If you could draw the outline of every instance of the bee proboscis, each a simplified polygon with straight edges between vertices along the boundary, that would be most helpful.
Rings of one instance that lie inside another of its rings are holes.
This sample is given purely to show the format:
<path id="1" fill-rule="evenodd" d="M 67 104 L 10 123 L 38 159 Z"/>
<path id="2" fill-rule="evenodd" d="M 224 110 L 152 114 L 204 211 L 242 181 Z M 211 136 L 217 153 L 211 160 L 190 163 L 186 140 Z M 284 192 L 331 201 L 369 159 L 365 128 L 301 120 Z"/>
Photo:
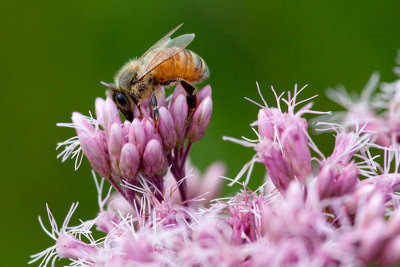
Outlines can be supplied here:
<path id="1" fill-rule="evenodd" d="M 157 101 L 155 95 L 156 90 L 161 86 L 171 86 L 177 83 L 181 83 L 187 94 L 187 102 L 189 109 L 188 120 L 190 118 L 197 106 L 196 99 L 196 90 L 191 84 L 200 82 L 209 77 L 209 70 L 204 60 L 194 52 L 184 49 L 193 41 L 195 34 L 185 34 L 172 39 L 169 37 L 183 25 L 181 24 L 172 30 L 150 48 L 138 59 L 131 60 L 124 65 L 115 76 L 115 85 L 103 83 L 110 88 L 108 95 L 113 99 L 121 113 L 129 120 L 133 121 L 133 110 L 136 105 L 142 117 L 142 112 L 140 106 L 141 101 L 150 97 L 153 107 L 153 114 L 154 120 L 157 124 L 158 116 Z"/>

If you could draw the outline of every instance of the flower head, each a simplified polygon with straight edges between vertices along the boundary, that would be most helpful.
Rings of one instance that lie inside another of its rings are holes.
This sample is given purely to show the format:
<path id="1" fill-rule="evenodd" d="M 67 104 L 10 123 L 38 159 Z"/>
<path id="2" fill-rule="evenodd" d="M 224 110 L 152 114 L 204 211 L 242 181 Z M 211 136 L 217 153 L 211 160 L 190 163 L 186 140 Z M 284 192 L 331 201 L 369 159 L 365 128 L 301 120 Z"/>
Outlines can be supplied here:
<path id="1" fill-rule="evenodd" d="M 157 96 L 159 105 L 159 121 L 155 122 L 152 117 L 152 110 L 146 100 L 142 106 L 143 119 L 135 110 L 132 121 L 122 121 L 114 101 L 110 97 L 105 100 L 98 98 L 95 103 L 95 108 L 97 119 L 86 117 L 77 112 L 73 113 L 72 124 L 60 124 L 60 126 L 74 127 L 79 138 L 58 144 L 67 146 L 61 154 L 65 160 L 69 155 L 82 151 L 95 171 L 110 181 L 115 188 L 133 205 L 135 198 L 122 184 L 126 183 L 133 185 L 137 184 L 137 175 L 143 175 L 154 184 L 159 192 L 163 192 L 163 176 L 167 173 L 168 167 L 171 167 L 171 172 L 178 182 L 185 177 L 184 165 L 192 144 L 202 138 L 210 121 L 212 108 L 211 87 L 207 86 L 199 91 L 198 106 L 190 121 L 188 121 L 188 109 L 186 101 L 186 93 L 179 84 L 175 89 L 168 105 L 162 88 Z M 181 197 L 186 201 L 185 181 L 182 180 Z"/>

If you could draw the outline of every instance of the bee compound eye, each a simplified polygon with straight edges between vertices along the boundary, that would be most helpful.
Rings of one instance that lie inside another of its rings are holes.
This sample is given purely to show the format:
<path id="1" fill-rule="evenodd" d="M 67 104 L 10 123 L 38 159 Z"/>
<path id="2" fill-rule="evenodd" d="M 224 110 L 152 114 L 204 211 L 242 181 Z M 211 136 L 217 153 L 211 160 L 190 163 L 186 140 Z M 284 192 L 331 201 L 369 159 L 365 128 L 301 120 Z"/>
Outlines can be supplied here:
<path id="1" fill-rule="evenodd" d="M 117 103 L 122 106 L 126 106 L 128 104 L 128 100 L 124 94 L 120 92 L 117 92 L 115 98 Z"/>

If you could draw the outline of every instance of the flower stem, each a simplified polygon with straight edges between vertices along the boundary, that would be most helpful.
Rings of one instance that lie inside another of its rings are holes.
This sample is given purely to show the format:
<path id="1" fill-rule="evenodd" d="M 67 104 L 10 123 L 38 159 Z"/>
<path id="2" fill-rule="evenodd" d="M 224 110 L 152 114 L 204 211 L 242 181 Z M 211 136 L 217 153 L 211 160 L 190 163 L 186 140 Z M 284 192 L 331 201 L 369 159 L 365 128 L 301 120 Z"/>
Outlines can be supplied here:
<path id="1" fill-rule="evenodd" d="M 112 177 L 108 177 L 107 179 L 118 193 L 120 193 L 127 201 L 133 205 L 130 200 L 127 196 L 124 191 L 115 181 Z"/>
<path id="2" fill-rule="evenodd" d="M 183 170 L 184 170 L 186 160 L 189 152 L 192 145 L 191 141 L 190 143 L 189 141 L 186 147 L 185 152 L 181 160 L 182 161 L 181 164 L 180 169 Z"/>
<path id="3" fill-rule="evenodd" d="M 168 162 L 170 166 L 171 164 L 171 171 L 177 182 L 181 184 L 178 187 L 181 198 L 181 199 L 184 203 L 187 199 L 187 192 L 186 194 L 187 189 L 186 182 L 185 180 L 181 181 L 185 176 L 184 163 L 186 162 L 181 160 L 186 159 L 187 155 L 183 155 L 183 147 L 179 147 L 181 148 L 175 148 L 172 156 L 172 153 L 168 153 L 167 156 Z"/>

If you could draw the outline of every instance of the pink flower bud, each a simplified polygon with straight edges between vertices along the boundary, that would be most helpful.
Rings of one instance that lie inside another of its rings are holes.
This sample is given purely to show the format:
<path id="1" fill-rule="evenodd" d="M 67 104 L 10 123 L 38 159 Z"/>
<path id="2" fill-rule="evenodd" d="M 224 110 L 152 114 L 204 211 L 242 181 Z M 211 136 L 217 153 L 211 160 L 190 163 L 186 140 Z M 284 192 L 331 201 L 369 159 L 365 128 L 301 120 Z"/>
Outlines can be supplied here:
<path id="1" fill-rule="evenodd" d="M 153 139 L 148 142 L 144 151 L 142 160 L 143 164 L 143 171 L 145 174 L 150 176 L 156 174 L 161 171 L 163 170 L 165 164 L 165 160 L 161 143 L 157 140 Z"/>
<path id="2" fill-rule="evenodd" d="M 170 111 L 174 121 L 174 124 L 175 132 L 177 136 L 177 146 L 179 147 L 184 139 L 185 137 L 187 125 L 188 108 L 187 103 L 186 96 L 182 94 L 179 94 L 176 98 L 174 102 L 171 102 L 171 104 Z"/>
<path id="3" fill-rule="evenodd" d="M 378 219 L 378 220 L 382 218 L 383 217 L 385 212 L 384 199 L 382 194 L 380 193 L 374 193 L 369 199 L 365 199 L 365 198 L 359 202 L 359 205 L 355 220 L 355 224 L 356 226 L 365 228 L 367 227 L 373 222 Z"/>
<path id="4" fill-rule="evenodd" d="M 210 85 L 206 85 L 206 86 L 199 90 L 197 94 L 196 93 L 197 102 L 200 103 L 207 97 L 210 97 L 211 99 L 212 94 L 212 90 Z"/>
<path id="5" fill-rule="evenodd" d="M 96 225 L 97 225 L 96 229 L 103 232 L 107 234 L 111 232 L 113 230 L 115 230 L 115 225 L 116 225 L 121 222 L 120 218 L 119 217 L 116 213 L 108 211 L 100 211 L 100 212 L 97 217 L 96 221 Z"/>
<path id="6" fill-rule="evenodd" d="M 175 101 L 178 97 L 180 95 L 182 95 L 186 97 L 186 93 L 184 89 L 180 83 L 175 87 L 173 94 L 172 95 L 172 96 L 170 104 L 171 107 Z"/>
<path id="7" fill-rule="evenodd" d="M 400 209 L 396 209 L 394 213 L 390 218 L 388 222 L 388 233 L 391 237 L 392 236 L 400 235 Z"/>
<path id="8" fill-rule="evenodd" d="M 376 189 L 375 185 L 369 183 L 366 183 L 362 184 L 358 187 L 356 189 L 350 196 L 346 204 L 346 210 L 347 208 L 349 214 L 354 214 L 359 211 L 357 211 L 357 210 L 363 201 L 365 201 L 371 197 L 374 193 Z"/>
<path id="9" fill-rule="evenodd" d="M 274 108 L 271 108 L 267 109 L 260 109 L 258 114 L 258 118 L 257 122 L 258 126 L 258 131 L 260 135 L 261 138 L 266 138 L 272 141 L 274 140 L 275 134 L 275 126 L 278 121 L 284 121 L 280 118 L 284 116 L 283 115 L 280 110 Z"/>
<path id="10" fill-rule="evenodd" d="M 117 108 L 115 104 L 111 98 L 107 98 L 104 105 L 103 112 L 103 126 L 106 133 L 107 138 L 108 137 L 110 128 L 113 123 L 117 123 L 121 124 L 121 119 Z"/>
<path id="11" fill-rule="evenodd" d="M 354 163 L 350 163 L 341 170 L 342 172 L 339 176 L 337 180 L 336 187 L 336 196 L 340 196 L 353 192 L 357 184 L 358 180 L 358 168 Z"/>
<path id="12" fill-rule="evenodd" d="M 134 218 L 138 215 L 136 211 L 132 205 L 120 194 L 115 192 L 116 193 L 111 194 L 110 198 L 108 202 L 107 211 L 111 212 L 112 213 L 117 214 L 123 217 L 125 217 L 131 214 Z"/>
<path id="13" fill-rule="evenodd" d="M 283 149 L 291 165 L 293 173 L 299 181 L 304 182 L 306 178 L 312 174 L 311 161 L 311 154 L 308 145 L 308 139 L 305 133 L 304 134 L 304 129 L 301 124 L 305 124 L 300 121 L 299 123 L 296 118 L 294 126 L 288 126 L 285 130 L 281 137 L 282 139 Z M 305 120 L 303 119 L 299 118 L 298 120 Z"/>
<path id="14" fill-rule="evenodd" d="M 125 142 L 125 137 L 124 139 L 122 128 L 120 123 L 113 123 L 110 130 L 108 142 L 108 147 L 110 158 L 111 164 L 111 168 L 114 174 L 118 177 L 120 176 L 119 164 L 122 146 L 123 146 Z"/>
<path id="15" fill-rule="evenodd" d="M 331 159 L 335 159 L 340 162 L 345 164 L 349 162 L 354 153 L 354 151 L 350 152 L 351 153 L 347 152 L 348 148 L 351 142 L 354 142 L 354 133 L 341 133 L 336 136 L 334 150 L 329 158 Z"/>
<path id="16" fill-rule="evenodd" d="M 380 258 L 380 266 L 394 266 L 399 264 L 400 262 L 400 252 L 399 254 L 400 248 L 400 237 L 399 235 L 392 238 L 385 247 Z"/>
<path id="17" fill-rule="evenodd" d="M 374 116 L 371 120 L 365 127 L 365 131 L 366 130 L 373 132 L 370 134 L 375 143 L 382 146 L 390 146 L 392 143 L 392 133 L 390 130 L 390 126 L 398 124 L 398 119 L 394 120 L 393 122 L 391 118 L 386 118 L 384 119 L 377 116 Z"/>
<path id="18" fill-rule="evenodd" d="M 103 125 L 103 113 L 105 102 L 105 100 L 101 98 L 97 97 L 95 101 L 95 111 L 97 122 L 101 125 Z"/>
<path id="19" fill-rule="evenodd" d="M 376 220 L 372 222 L 369 226 L 364 229 L 361 235 L 361 239 L 357 253 L 357 257 L 364 261 L 366 263 L 370 263 L 374 262 L 378 260 L 381 252 L 383 249 L 384 244 L 387 238 L 385 231 L 386 226 L 383 219 L 380 218 L 380 220 Z"/>
<path id="20" fill-rule="evenodd" d="M 101 176 L 106 178 L 110 177 L 111 171 L 109 161 L 108 163 L 109 158 L 106 152 L 106 148 L 99 144 L 96 139 L 92 137 L 85 133 L 81 133 L 78 135 L 80 144 L 82 151 L 89 161 L 93 169 Z"/>
<path id="21" fill-rule="evenodd" d="M 317 186 L 318 193 L 321 199 L 329 197 L 334 196 L 335 192 L 335 184 L 338 176 L 337 171 L 335 166 L 331 164 L 327 164 L 322 167 L 321 168 L 317 178 L 316 186 Z"/>
<path id="22" fill-rule="evenodd" d="M 129 141 L 129 131 L 131 124 L 132 123 L 128 120 L 125 120 L 122 127 L 124 139 L 126 143 L 127 142 Z"/>
<path id="23" fill-rule="evenodd" d="M 136 147 L 139 153 L 140 157 L 142 156 L 145 146 L 146 142 L 146 138 L 144 130 L 141 123 L 139 119 L 135 118 L 132 122 L 131 127 L 130 125 L 128 136 L 128 140 L 129 142 L 134 144 Z"/>
<path id="24" fill-rule="evenodd" d="M 60 258 L 67 258 L 76 260 L 80 259 L 84 259 L 92 263 L 92 257 L 97 253 L 97 249 L 83 242 L 72 235 L 68 234 L 63 234 L 58 237 L 56 245 L 56 249 L 57 253 Z"/>
<path id="25" fill-rule="evenodd" d="M 162 141 L 160 135 L 155 130 L 155 128 L 153 120 L 148 117 L 146 117 L 142 119 L 141 123 L 145 134 L 146 142 L 146 143 L 150 141 L 148 140 L 154 139 L 158 140 L 161 144 Z"/>
<path id="26" fill-rule="evenodd" d="M 143 101 L 142 103 L 141 101 L 141 112 L 142 110 L 143 117 L 151 117 L 151 115 L 150 110 L 148 106 L 148 102 Z M 135 118 L 139 118 L 140 114 L 139 110 L 136 105 L 135 105 L 133 113 L 134 117 Z"/>
<path id="27" fill-rule="evenodd" d="M 95 130 L 93 126 L 87 120 L 83 115 L 77 112 L 73 112 L 72 115 L 72 120 L 75 128 L 78 135 L 83 132 L 93 134 Z"/>
<path id="28" fill-rule="evenodd" d="M 269 205 L 266 205 L 263 207 L 261 221 L 262 233 L 273 243 L 278 243 L 281 238 L 285 236 L 284 235 L 287 230 L 285 229 L 285 225 L 281 222 L 277 216 Z"/>
<path id="29" fill-rule="evenodd" d="M 175 146 L 177 137 L 175 131 L 174 126 L 174 122 L 170 113 L 165 107 L 161 107 L 159 110 L 160 117 L 159 126 L 159 132 L 161 136 L 163 143 L 163 144 L 166 148 L 171 149 Z"/>
<path id="30" fill-rule="evenodd" d="M 118 262 L 109 262 L 104 266 L 130 266 L 128 265 L 134 266 L 134 265 L 138 266 L 151 265 L 155 262 L 154 259 L 154 251 L 153 244 L 149 240 L 149 239 L 144 236 L 138 236 L 131 233 L 126 233 L 127 237 L 120 241 L 121 246 L 120 253 L 130 260 L 126 262 L 122 261 Z M 114 257 L 116 258 L 123 259 L 123 257 Z"/>
<path id="31" fill-rule="evenodd" d="M 272 142 L 267 139 L 263 139 L 256 148 L 258 154 L 261 162 L 266 166 L 267 172 L 275 186 L 279 191 L 284 192 L 289 184 L 294 178 L 292 170 L 287 160 L 283 156 L 279 147 L 278 144 Z"/>
<path id="32" fill-rule="evenodd" d="M 197 108 L 193 115 L 189 128 L 187 135 L 187 137 L 190 142 L 194 142 L 197 141 L 203 137 L 210 121 L 212 110 L 212 101 L 210 97 L 206 97 L 200 104 Z"/>
<path id="33" fill-rule="evenodd" d="M 338 197 L 353 192 L 355 188 L 358 181 L 358 170 L 357 166 L 353 163 L 348 164 L 343 166 L 342 164 L 338 163 L 329 163 L 325 162 L 320 171 L 317 177 L 317 188 L 320 198 L 334 197 Z"/>
<path id="34" fill-rule="evenodd" d="M 119 168 L 121 172 L 123 178 L 130 180 L 135 178 L 137 173 L 138 168 L 140 161 L 140 157 L 137 149 L 134 144 L 130 143 L 127 143 L 122 147 L 120 160 L 119 164 Z"/>

